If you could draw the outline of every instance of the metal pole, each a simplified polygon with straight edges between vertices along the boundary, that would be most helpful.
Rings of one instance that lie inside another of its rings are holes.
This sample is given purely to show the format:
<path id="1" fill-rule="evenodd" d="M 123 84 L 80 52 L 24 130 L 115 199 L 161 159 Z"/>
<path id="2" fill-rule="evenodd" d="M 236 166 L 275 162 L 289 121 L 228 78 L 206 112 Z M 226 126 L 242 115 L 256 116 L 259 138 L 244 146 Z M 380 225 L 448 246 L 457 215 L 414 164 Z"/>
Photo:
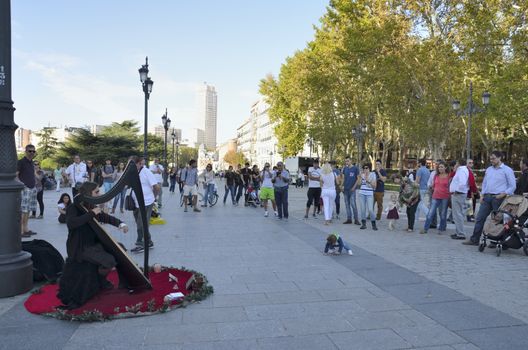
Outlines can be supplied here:
<path id="1" fill-rule="evenodd" d="M 144 148 L 143 156 L 145 161 L 145 164 L 148 168 L 148 148 L 147 144 L 148 124 L 148 91 L 146 91 L 147 87 L 145 83 L 144 86 L 145 100 L 144 105 L 145 103 L 144 110 L 144 140 L 143 144 Z"/>
<path id="2" fill-rule="evenodd" d="M 471 125 L 472 121 L 473 103 L 472 98 L 473 90 L 472 81 L 470 81 L 470 92 L 469 96 L 468 113 L 467 137 L 467 143 L 466 147 L 467 159 L 471 159 Z"/>
<path id="3" fill-rule="evenodd" d="M 31 255 L 25 251 L 21 251 L 21 229 L 20 224 L 21 212 L 20 208 L 22 184 L 15 180 L 17 165 L 17 158 L 14 132 L 18 127 L 14 121 L 14 110 L 11 92 L 11 29 L 10 0 L 0 0 L 0 213 L 2 213 L 2 223 L 0 227 L 0 297 L 7 297 L 27 292 L 32 288 L 33 278 Z"/>
<path id="4" fill-rule="evenodd" d="M 175 140 L 173 137 L 172 142 L 172 162 L 174 168 L 175 165 Z"/>

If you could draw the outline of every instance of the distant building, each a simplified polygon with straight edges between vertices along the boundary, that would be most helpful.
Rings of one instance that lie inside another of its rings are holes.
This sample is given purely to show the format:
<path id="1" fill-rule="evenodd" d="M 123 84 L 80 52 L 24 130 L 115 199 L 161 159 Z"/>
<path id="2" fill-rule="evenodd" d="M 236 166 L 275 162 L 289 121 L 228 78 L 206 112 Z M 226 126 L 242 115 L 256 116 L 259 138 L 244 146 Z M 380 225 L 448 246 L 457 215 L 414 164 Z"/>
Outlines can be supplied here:
<path id="1" fill-rule="evenodd" d="M 58 141 L 56 142 L 62 143 L 66 142 L 69 137 L 74 133 L 77 131 L 84 129 L 85 128 L 71 127 L 63 126 L 65 127 L 51 127 L 51 129 L 53 129 L 52 137 L 53 137 Z M 40 139 L 37 134 L 41 131 L 39 130 L 40 131 L 32 132 L 31 135 L 31 143 L 37 148 L 39 147 Z"/>
<path id="2" fill-rule="evenodd" d="M 205 83 L 198 93 L 198 107 L 199 111 L 198 124 L 198 128 L 203 129 L 205 133 L 204 136 L 204 143 L 207 149 L 212 150 L 216 150 L 217 138 L 217 94 L 214 86 L 209 85 Z"/>
<path id="3" fill-rule="evenodd" d="M 29 144 L 31 144 L 32 138 L 31 139 L 32 132 L 31 130 L 22 128 L 18 128 L 15 132 L 15 140 L 16 148 L 18 152 L 24 151 L 26 146 Z"/>
<path id="4" fill-rule="evenodd" d="M 197 148 L 202 144 L 205 144 L 205 133 L 203 129 L 193 128 L 191 131 L 188 141 L 188 144 L 190 147 Z"/>
<path id="5" fill-rule="evenodd" d="M 273 164 L 282 159 L 282 155 L 277 151 L 277 139 L 274 133 L 275 124 L 270 121 L 268 113 L 269 106 L 262 97 L 252 105 L 250 111 L 250 117 L 243 122 L 237 129 L 237 143 L 238 151 L 243 153 L 252 165 L 256 164 L 261 168 L 267 161 Z"/>
<path id="6" fill-rule="evenodd" d="M 173 132 L 176 136 L 176 140 L 178 140 L 181 144 L 182 140 L 182 129 L 171 128 L 169 131 L 169 136 L 170 138 Z M 171 141 L 173 140 L 171 139 L 170 139 Z"/>
<path id="7" fill-rule="evenodd" d="M 94 125 L 90 126 L 90 131 L 93 135 L 97 135 L 101 133 L 107 126 L 105 125 Z"/>

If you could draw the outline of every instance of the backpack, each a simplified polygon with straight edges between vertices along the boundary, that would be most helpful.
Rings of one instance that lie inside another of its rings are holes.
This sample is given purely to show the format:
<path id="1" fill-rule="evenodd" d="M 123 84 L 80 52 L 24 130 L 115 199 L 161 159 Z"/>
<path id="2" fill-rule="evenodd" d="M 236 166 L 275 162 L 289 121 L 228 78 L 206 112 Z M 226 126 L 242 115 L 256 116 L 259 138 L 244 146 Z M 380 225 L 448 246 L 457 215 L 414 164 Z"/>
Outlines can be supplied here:
<path id="1" fill-rule="evenodd" d="M 35 239 L 31 241 L 22 241 L 22 250 L 29 252 L 32 256 L 31 259 L 33 263 L 33 281 L 42 281 L 55 282 L 62 273 L 64 264 L 64 259 L 60 253 L 47 241 L 38 239 Z"/>

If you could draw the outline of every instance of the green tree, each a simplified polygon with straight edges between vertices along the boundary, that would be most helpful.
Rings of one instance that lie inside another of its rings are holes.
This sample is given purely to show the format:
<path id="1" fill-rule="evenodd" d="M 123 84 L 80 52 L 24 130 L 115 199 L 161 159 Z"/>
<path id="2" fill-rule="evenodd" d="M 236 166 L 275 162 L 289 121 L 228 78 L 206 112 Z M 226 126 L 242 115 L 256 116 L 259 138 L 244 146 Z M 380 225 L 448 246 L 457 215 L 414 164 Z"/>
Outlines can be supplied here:
<path id="1" fill-rule="evenodd" d="M 235 166 L 238 164 L 243 164 L 248 161 L 242 152 L 236 152 L 232 150 L 227 152 L 224 156 L 223 160 L 230 165 Z"/>
<path id="2" fill-rule="evenodd" d="M 39 137 L 39 147 L 37 148 L 37 152 L 36 159 L 40 161 L 45 160 L 43 159 L 53 158 L 59 144 L 57 138 L 53 137 L 53 132 L 55 128 L 48 127 L 44 127 L 40 132 L 35 133 L 36 136 Z"/>

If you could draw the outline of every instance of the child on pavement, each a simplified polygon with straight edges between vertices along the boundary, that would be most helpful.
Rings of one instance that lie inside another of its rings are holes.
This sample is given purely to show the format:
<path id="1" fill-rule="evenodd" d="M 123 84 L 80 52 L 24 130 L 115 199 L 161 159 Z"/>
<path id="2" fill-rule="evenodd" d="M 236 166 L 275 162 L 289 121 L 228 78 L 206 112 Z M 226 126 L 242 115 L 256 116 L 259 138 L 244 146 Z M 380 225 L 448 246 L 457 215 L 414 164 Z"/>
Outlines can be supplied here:
<path id="1" fill-rule="evenodd" d="M 353 253 L 349 245 L 345 242 L 342 239 L 337 233 L 331 233 L 327 238 L 327 240 L 324 252 L 325 255 L 329 254 L 329 250 L 332 249 L 332 254 L 337 254 L 337 255 L 341 254 L 343 248 L 347 251 L 349 255 L 353 255 Z M 334 248 L 338 248 L 338 252 L 336 253 Z"/>

